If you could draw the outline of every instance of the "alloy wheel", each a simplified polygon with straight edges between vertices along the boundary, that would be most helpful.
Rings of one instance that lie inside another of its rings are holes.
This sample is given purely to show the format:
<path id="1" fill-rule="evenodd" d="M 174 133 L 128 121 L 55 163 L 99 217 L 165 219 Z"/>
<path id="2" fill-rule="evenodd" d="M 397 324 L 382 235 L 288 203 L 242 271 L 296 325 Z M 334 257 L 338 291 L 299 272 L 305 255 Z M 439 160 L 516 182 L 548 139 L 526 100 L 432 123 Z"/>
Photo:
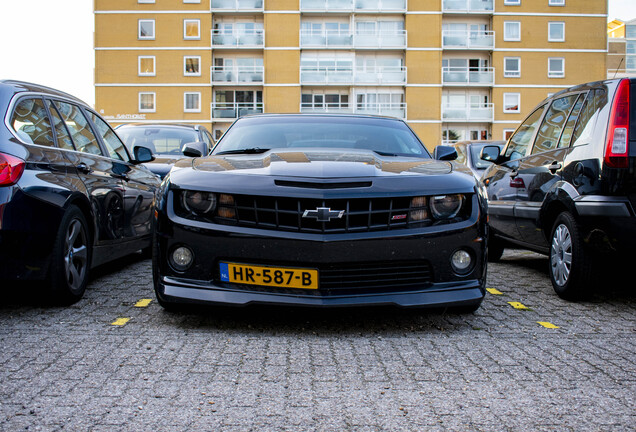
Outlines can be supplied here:
<path id="1" fill-rule="evenodd" d="M 78 219 L 74 219 L 69 225 L 66 234 L 64 263 L 65 269 L 66 280 L 70 289 L 74 291 L 80 290 L 86 276 L 88 256 L 87 238 L 85 229 L 83 225 Z"/>
<path id="2" fill-rule="evenodd" d="M 568 281 L 572 265 L 572 239 L 570 231 L 565 224 L 560 224 L 554 232 L 552 240 L 550 255 L 550 264 L 552 268 L 552 274 L 557 285 L 564 286 Z"/>

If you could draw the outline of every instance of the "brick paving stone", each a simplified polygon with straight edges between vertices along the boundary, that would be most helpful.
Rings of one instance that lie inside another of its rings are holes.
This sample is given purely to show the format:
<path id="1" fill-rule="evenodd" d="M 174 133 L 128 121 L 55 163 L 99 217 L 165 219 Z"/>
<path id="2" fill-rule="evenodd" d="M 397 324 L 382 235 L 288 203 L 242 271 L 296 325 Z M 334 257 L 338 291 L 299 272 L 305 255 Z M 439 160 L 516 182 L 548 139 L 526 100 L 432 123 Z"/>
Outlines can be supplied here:
<path id="1" fill-rule="evenodd" d="M 41 301 L 41 295 L 35 286 L 2 287 L 5 295 L 0 304 L 0 431 L 177 431 L 200 430 L 231 431 L 388 431 L 633 431 L 636 420 L 636 291 L 627 283 L 610 279 L 592 299 L 578 303 L 564 302 L 554 294 L 547 275 L 547 258 L 523 251 L 507 250 L 501 262 L 489 264 L 488 286 L 500 290 L 502 295 L 489 295 L 475 315 L 457 315 L 444 310 L 406 310 L 387 308 L 320 310 L 273 308 L 192 308 L 176 313 L 165 312 L 157 303 L 152 290 L 151 262 L 136 255 L 95 270 L 85 298 L 69 308 L 52 307 Z M 124 326 L 115 327 L 110 324 L 119 317 L 131 318 Z M 138 299 L 153 299 L 146 308 L 134 307 Z M 531 310 L 515 310 L 508 302 L 521 302 Z M 536 321 L 550 322 L 560 328 L 550 329 L 541 326 Z"/>

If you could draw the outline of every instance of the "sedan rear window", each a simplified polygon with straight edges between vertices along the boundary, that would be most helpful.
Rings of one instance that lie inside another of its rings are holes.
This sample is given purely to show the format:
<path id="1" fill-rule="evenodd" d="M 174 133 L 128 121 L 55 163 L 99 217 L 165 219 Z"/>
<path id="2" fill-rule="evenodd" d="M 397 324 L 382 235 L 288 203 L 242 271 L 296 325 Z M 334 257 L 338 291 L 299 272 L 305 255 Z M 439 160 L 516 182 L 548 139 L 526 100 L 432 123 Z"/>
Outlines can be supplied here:
<path id="1" fill-rule="evenodd" d="M 214 154 L 252 150 L 287 149 L 324 148 L 372 150 L 379 154 L 415 156 L 430 158 L 429 154 L 417 137 L 404 123 L 392 120 L 350 117 L 317 117 L 305 116 L 272 117 L 264 116 L 240 119 L 227 131 L 216 147 Z"/>
<path id="2" fill-rule="evenodd" d="M 125 126 L 117 129 L 117 133 L 131 152 L 135 147 L 140 146 L 148 148 L 155 154 L 181 154 L 183 145 L 187 143 L 199 141 L 198 134 L 193 130 L 174 128 L 157 127 L 151 126 L 147 127 L 141 126 Z"/>

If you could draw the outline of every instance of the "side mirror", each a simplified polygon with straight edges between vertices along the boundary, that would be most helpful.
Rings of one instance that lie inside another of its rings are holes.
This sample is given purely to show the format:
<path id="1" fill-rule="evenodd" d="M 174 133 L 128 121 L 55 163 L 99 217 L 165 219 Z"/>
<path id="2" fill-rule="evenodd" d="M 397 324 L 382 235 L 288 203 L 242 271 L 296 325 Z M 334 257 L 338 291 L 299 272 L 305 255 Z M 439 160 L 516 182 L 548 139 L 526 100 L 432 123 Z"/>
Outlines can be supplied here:
<path id="1" fill-rule="evenodd" d="M 199 141 L 187 143 L 183 145 L 182 152 L 185 156 L 194 157 L 200 157 L 206 155 L 206 143 Z"/>
<path id="2" fill-rule="evenodd" d="M 152 152 L 149 148 L 141 146 L 135 146 L 133 150 L 135 162 L 139 163 L 152 162 L 155 158 L 152 153 Z"/>
<path id="3" fill-rule="evenodd" d="M 500 154 L 500 150 L 498 146 L 487 146 L 483 147 L 480 153 L 480 159 L 490 162 L 495 163 L 499 158 Z"/>
<path id="4" fill-rule="evenodd" d="M 439 160 L 448 161 L 452 160 L 456 160 L 458 156 L 456 149 L 452 146 L 438 145 L 434 150 L 434 159 Z"/>

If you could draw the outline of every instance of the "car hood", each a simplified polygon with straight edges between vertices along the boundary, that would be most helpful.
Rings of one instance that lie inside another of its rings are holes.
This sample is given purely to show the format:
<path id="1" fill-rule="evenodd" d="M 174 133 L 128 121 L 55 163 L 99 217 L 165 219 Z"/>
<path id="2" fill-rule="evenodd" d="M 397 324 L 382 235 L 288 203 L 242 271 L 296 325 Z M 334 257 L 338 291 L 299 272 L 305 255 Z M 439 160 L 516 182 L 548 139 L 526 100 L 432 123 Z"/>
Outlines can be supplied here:
<path id="1" fill-rule="evenodd" d="M 153 161 L 145 163 L 144 164 L 150 171 L 158 175 L 162 178 L 166 176 L 171 169 L 174 164 L 179 160 L 186 157 L 182 155 L 176 155 L 156 154 L 152 156 L 156 157 Z"/>
<path id="2" fill-rule="evenodd" d="M 225 192 L 283 195 L 289 192 L 291 188 L 308 190 L 322 190 L 321 195 L 330 194 L 324 190 L 338 190 L 344 192 L 353 188 L 363 189 L 369 192 L 392 194 L 397 193 L 421 193 L 424 187 L 433 193 L 473 192 L 475 187 L 475 180 L 470 170 L 454 163 L 423 158 L 382 156 L 370 151 L 361 150 L 321 149 L 317 150 L 274 150 L 255 155 L 233 155 L 211 156 L 193 159 L 183 159 L 177 162 L 170 173 L 170 182 L 174 187 Z"/>

